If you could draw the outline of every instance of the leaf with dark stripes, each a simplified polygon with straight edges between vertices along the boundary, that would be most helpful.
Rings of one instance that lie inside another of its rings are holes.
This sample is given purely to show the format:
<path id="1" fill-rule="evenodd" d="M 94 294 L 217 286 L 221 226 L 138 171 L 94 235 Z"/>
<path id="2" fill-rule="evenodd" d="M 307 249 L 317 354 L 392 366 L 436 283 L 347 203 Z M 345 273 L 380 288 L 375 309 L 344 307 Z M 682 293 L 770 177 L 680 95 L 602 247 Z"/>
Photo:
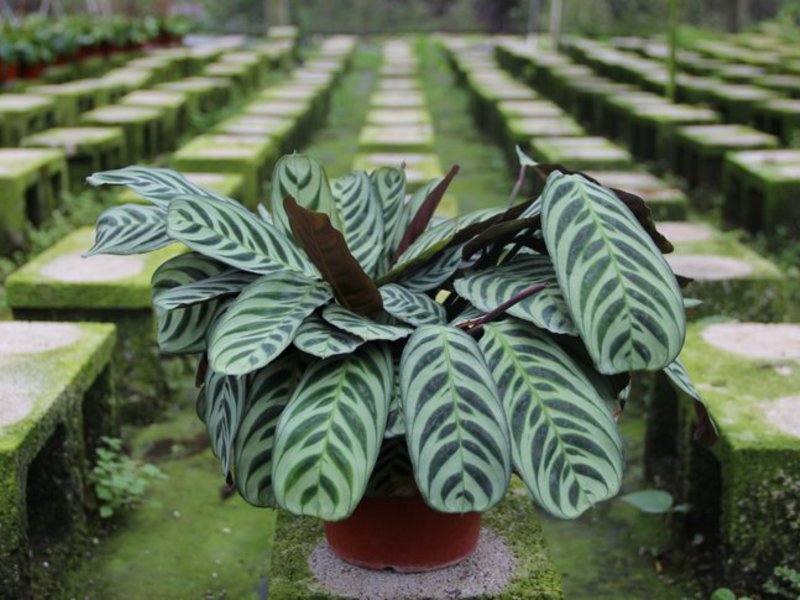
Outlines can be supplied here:
<path id="1" fill-rule="evenodd" d="M 231 470 L 233 442 L 240 423 L 245 406 L 247 390 L 246 378 L 242 377 L 228 376 L 208 370 L 204 387 L 205 401 L 205 420 L 208 432 L 211 449 L 215 456 L 220 459 L 223 475 L 228 476 Z"/>
<path id="2" fill-rule="evenodd" d="M 385 311 L 397 319 L 411 325 L 442 324 L 446 321 L 445 308 L 426 295 L 413 292 L 398 284 L 386 284 L 379 289 L 382 298 Z"/>
<path id="3" fill-rule="evenodd" d="M 542 227 L 544 239 L 556 270 L 556 275 L 574 323 L 599 371 L 608 375 L 626 371 L 663 369 L 675 359 L 682 348 L 685 336 L 685 318 L 681 294 L 675 277 L 658 249 L 627 207 L 610 191 L 579 176 L 554 173 L 549 178 L 542 195 Z"/>
<path id="4" fill-rule="evenodd" d="M 319 358 L 327 358 L 333 356 L 350 353 L 366 342 L 362 339 L 335 327 L 316 315 L 310 315 L 298 329 L 293 340 L 294 346 L 300 350 Z"/>
<path id="5" fill-rule="evenodd" d="M 510 263 L 476 272 L 454 282 L 456 292 L 476 307 L 486 312 L 493 310 L 535 284 L 547 283 L 552 285 L 524 299 L 507 309 L 507 313 L 535 324 L 554 333 L 575 335 L 577 332 L 570 316 L 569 311 L 557 283 L 555 272 L 549 257 L 541 255 L 527 255 L 518 257 Z"/>
<path id="6" fill-rule="evenodd" d="M 718 431 L 716 425 L 711 418 L 708 412 L 704 401 L 701 395 L 693 383 L 685 366 L 679 357 L 672 362 L 663 371 L 675 387 L 692 398 L 698 422 L 695 432 L 695 439 L 708 446 L 713 445 L 718 439 Z"/>
<path id="7" fill-rule="evenodd" d="M 378 271 L 379 274 L 385 273 L 389 266 L 390 261 L 403 236 L 404 230 L 402 226 L 403 210 L 406 194 L 406 181 L 405 172 L 401 169 L 386 167 L 382 167 L 377 169 L 370 174 L 371 192 L 371 203 L 375 206 L 381 207 L 383 219 L 383 241 L 382 256 Z"/>
<path id="8" fill-rule="evenodd" d="M 299 366 L 295 356 L 290 355 L 274 362 L 251 375 L 248 384 L 247 407 L 235 437 L 234 448 L 234 469 L 236 486 L 241 496 L 252 505 L 263 507 L 277 507 L 272 484 L 272 453 L 277 422 L 287 404 L 300 375 Z"/>
<path id="9" fill-rule="evenodd" d="M 314 266 L 288 238 L 284 236 L 273 226 L 249 212 L 240 212 L 223 203 L 205 198 L 195 197 L 181 197 L 170 204 L 168 215 L 168 232 L 171 237 L 184 243 L 195 251 L 245 271 L 266 275 L 288 270 L 319 279 L 319 273 Z"/>
<path id="10" fill-rule="evenodd" d="M 106 209 L 97 220 L 94 246 L 83 255 L 90 256 L 98 254 L 129 255 L 149 252 L 166 246 L 174 242 L 167 233 L 166 212 L 158 207 L 135 204 L 127 204 Z"/>
<path id="11" fill-rule="evenodd" d="M 167 353 L 186 353 L 203 352 L 206 348 L 206 335 L 210 326 L 224 305 L 225 300 L 217 299 L 195 305 L 167 310 L 158 307 L 160 298 L 172 290 L 217 276 L 228 269 L 227 265 L 197 253 L 191 252 L 173 257 L 161 265 L 153 274 L 151 291 L 157 322 L 157 339 L 160 350 Z"/>
<path id="12" fill-rule="evenodd" d="M 407 272 L 398 282 L 410 291 L 421 292 L 437 289 L 451 278 L 457 271 L 462 261 L 460 246 L 441 253 L 438 257 L 414 271 Z"/>
<path id="13" fill-rule="evenodd" d="M 412 329 L 408 327 L 380 323 L 351 311 L 337 304 L 333 303 L 325 307 L 322 312 L 323 319 L 332 325 L 365 341 L 376 341 L 381 340 L 392 341 L 404 338 L 412 333 Z"/>
<path id="14" fill-rule="evenodd" d="M 369 344 L 344 357 L 321 360 L 312 364 L 303 375 L 278 423 L 274 447 L 272 480 L 277 501 L 284 508 L 295 514 L 315 516 L 329 521 L 340 520 L 350 515 L 362 498 L 381 447 L 393 382 L 391 353 L 387 345 Z"/>
<path id="15" fill-rule="evenodd" d="M 284 202 L 284 208 L 294 235 L 324 278 L 331 285 L 336 298 L 342 305 L 355 312 L 364 315 L 370 315 L 379 311 L 382 307 L 381 295 L 369 276 L 350 252 L 342 234 L 332 226 L 327 215 L 306 209 L 296 203 L 293 198 L 287 197 Z"/>
<path id="16" fill-rule="evenodd" d="M 260 278 L 248 286 L 231 304 L 224 316 L 215 324 L 210 333 L 208 357 L 211 368 L 219 373 L 231 375 L 243 375 L 265 366 L 280 355 L 291 342 L 297 330 L 305 319 L 318 307 L 328 301 L 331 297 L 328 285 L 322 282 L 310 280 L 289 270 Z"/>
<path id="17" fill-rule="evenodd" d="M 622 441 L 612 414 L 606 406 L 614 397 L 605 398 L 583 373 L 581 367 L 545 333 L 530 324 L 512 318 L 505 321 L 487 324 L 479 343 L 497 384 L 510 431 L 512 453 L 515 470 L 522 478 L 534 499 L 549 513 L 560 518 L 574 519 L 595 504 L 616 495 L 621 485 L 623 465 Z"/>
<path id="18" fill-rule="evenodd" d="M 343 223 L 333 198 L 327 176 L 321 164 L 308 156 L 297 154 L 283 156 L 275 165 L 271 181 L 271 215 L 276 227 L 287 237 L 291 237 L 292 231 L 284 204 L 286 198 L 291 197 L 301 206 L 309 210 L 326 214 L 330 218 L 332 226 L 343 232 Z"/>
<path id="19" fill-rule="evenodd" d="M 193 305 L 216 299 L 221 297 L 236 296 L 248 285 L 256 279 L 257 275 L 234 269 L 228 269 L 216 275 L 166 290 L 158 294 L 154 301 L 155 307 L 166 310 Z"/>
<path id="20" fill-rule="evenodd" d="M 471 336 L 456 328 L 443 326 L 424 326 L 416 330 L 406 345 L 401 359 L 400 384 L 407 433 L 406 437 L 418 487 L 430 507 L 443 512 L 458 513 L 488 510 L 503 498 L 509 483 L 511 464 L 508 430 L 495 383 L 477 344 Z"/>
<path id="21" fill-rule="evenodd" d="M 383 250 L 384 236 L 383 214 L 381 205 L 373 202 L 370 178 L 364 171 L 353 171 L 343 176 L 331 181 L 331 190 L 343 222 L 343 233 L 348 247 L 357 261 L 370 276 L 374 276 L 377 272 Z"/>

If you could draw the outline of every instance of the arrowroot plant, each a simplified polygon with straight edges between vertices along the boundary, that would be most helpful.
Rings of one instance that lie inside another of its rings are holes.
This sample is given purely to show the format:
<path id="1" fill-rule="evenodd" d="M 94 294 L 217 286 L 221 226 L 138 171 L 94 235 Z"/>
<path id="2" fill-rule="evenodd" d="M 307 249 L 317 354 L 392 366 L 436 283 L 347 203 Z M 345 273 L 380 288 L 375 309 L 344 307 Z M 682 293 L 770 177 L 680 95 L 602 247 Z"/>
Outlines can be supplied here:
<path id="1" fill-rule="evenodd" d="M 87 254 L 141 254 L 179 241 L 191 250 L 164 263 L 153 276 L 152 289 L 160 348 L 167 353 L 199 353 L 197 414 L 207 425 L 212 449 L 242 496 L 250 503 L 337 521 L 350 515 L 365 494 L 421 494 L 430 507 L 445 512 L 487 511 L 504 496 L 514 471 L 538 504 L 552 515 L 570 519 L 619 492 L 624 454 L 615 419 L 623 407 L 631 371 L 663 371 L 694 399 L 707 433 L 714 434 L 701 402 L 678 358 L 685 336 L 684 305 L 678 282 L 661 254 L 672 247 L 657 231 L 642 200 L 555 165 L 534 165 L 546 181 L 540 198 L 444 220 L 433 213 L 458 168 L 425 186 L 406 201 L 404 170 L 392 168 L 353 172 L 329 181 L 319 163 L 302 155 L 283 156 L 274 170 L 269 210 L 260 205 L 257 216 L 237 202 L 193 185 L 174 171 L 136 166 L 92 175 L 90 184 L 126 184 L 151 204 L 109 208 L 97 221 L 96 244 Z"/>

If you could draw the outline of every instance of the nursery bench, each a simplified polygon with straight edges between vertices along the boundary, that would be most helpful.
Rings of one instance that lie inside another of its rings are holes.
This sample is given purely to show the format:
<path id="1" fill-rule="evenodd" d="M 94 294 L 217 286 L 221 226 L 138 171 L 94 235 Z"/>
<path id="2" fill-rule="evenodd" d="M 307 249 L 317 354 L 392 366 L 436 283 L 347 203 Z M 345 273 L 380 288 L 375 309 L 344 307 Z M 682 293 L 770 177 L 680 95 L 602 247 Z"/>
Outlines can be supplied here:
<path id="1" fill-rule="evenodd" d="M 318 125 L 315 121 L 315 116 L 310 102 L 299 102 L 283 100 L 271 100 L 257 99 L 243 107 L 242 116 L 253 116 L 292 119 L 295 124 L 293 134 L 295 146 L 292 150 L 304 146 L 311 136 L 313 131 Z"/>
<path id="2" fill-rule="evenodd" d="M 756 86 L 764 88 L 792 98 L 796 98 L 800 97 L 800 76 L 789 74 L 779 74 L 768 74 L 751 81 Z"/>
<path id="3" fill-rule="evenodd" d="M 181 75 L 181 68 L 180 61 L 176 61 L 173 57 L 160 55 L 155 55 L 151 54 L 130 61 L 125 65 L 130 68 L 145 69 L 151 71 L 154 77 L 157 82 L 164 82 L 178 79 Z"/>
<path id="4" fill-rule="evenodd" d="M 270 176 L 279 152 L 278 143 L 275 139 L 258 135 L 254 136 L 243 136 L 204 134 L 196 137 L 179 149 L 171 158 L 171 166 L 178 171 L 188 171 L 226 173 L 235 173 L 241 175 L 244 181 L 244 204 L 253 209 L 264 197 L 264 184 Z"/>
<path id="5" fill-rule="evenodd" d="M 201 72 L 201 76 L 227 79 L 231 83 L 238 94 L 245 95 L 257 89 L 256 82 L 256 73 L 254 68 L 244 64 L 217 62 L 210 64 L 206 65 Z"/>
<path id="6" fill-rule="evenodd" d="M 677 274 L 694 279 L 683 291 L 685 296 L 702 300 L 702 305 L 686 310 L 690 319 L 721 315 L 733 318 L 760 321 L 779 321 L 785 318 L 789 309 L 787 294 L 789 282 L 784 274 L 772 263 L 736 240 L 734 235 L 724 233 L 705 223 L 679 222 L 662 222 L 657 224 L 659 231 L 673 243 L 676 251 L 664 257 Z"/>
<path id="7" fill-rule="evenodd" d="M 373 109 L 368 112 L 366 118 L 366 123 L 379 126 L 416 126 L 430 124 L 431 119 L 429 113 L 423 109 Z"/>
<path id="8" fill-rule="evenodd" d="M 730 153 L 726 155 L 723 170 L 723 215 L 729 223 L 743 227 L 750 231 L 770 231 L 779 226 L 795 231 L 799 230 L 800 204 L 797 197 L 800 190 L 800 150 L 759 150 Z"/>
<path id="9" fill-rule="evenodd" d="M 231 92 L 229 81 L 223 78 L 194 76 L 180 80 L 158 84 L 155 89 L 185 93 L 189 98 L 189 111 L 193 113 L 211 113 L 227 105 L 231 98 Z"/>
<path id="10" fill-rule="evenodd" d="M 658 221 L 684 221 L 687 217 L 688 199 L 682 191 L 672 186 L 665 181 L 647 172 L 641 171 L 587 171 L 588 175 L 607 187 L 611 187 L 631 192 L 643 198 L 652 212 L 652 217 Z"/>
<path id="11" fill-rule="evenodd" d="M 103 75 L 102 79 L 122 88 L 125 92 L 129 92 L 144 88 L 154 84 L 158 80 L 153 71 L 145 68 L 135 68 L 126 66 L 114 69 Z"/>
<path id="12" fill-rule="evenodd" d="M 405 126 L 378 126 L 368 125 L 361 129 L 358 142 L 360 151 L 365 153 L 372 152 L 409 152 L 416 153 L 433 151 L 433 128 L 429 125 Z"/>
<path id="13" fill-rule="evenodd" d="M 406 193 L 412 193 L 432 179 L 444 176 L 438 157 L 434 154 L 424 153 L 400 153 L 383 152 L 381 153 L 360 154 L 355 157 L 354 168 L 370 172 L 380 167 L 386 166 L 399 167 L 405 164 L 406 184 Z"/>
<path id="14" fill-rule="evenodd" d="M 114 81 L 100 78 L 91 78 L 72 81 L 60 84 L 31 86 L 26 91 L 39 95 L 51 96 L 56 104 L 56 111 L 57 125 L 71 125 L 77 122 L 80 114 L 110 103 L 122 96 L 125 92 L 124 85 Z"/>
<path id="15" fill-rule="evenodd" d="M 119 100 L 119 105 L 126 105 L 161 109 L 163 114 L 158 141 L 159 151 L 166 151 L 174 149 L 177 141 L 181 134 L 187 129 L 189 121 L 189 98 L 186 93 L 163 90 L 148 89 L 131 92 Z"/>
<path id="16" fill-rule="evenodd" d="M 631 155 L 624 149 L 605 138 L 599 137 L 545 137 L 532 140 L 530 148 L 530 153 L 533 159 L 539 162 L 566 164 L 573 170 L 611 170 L 630 167 L 633 162 Z"/>
<path id="17" fill-rule="evenodd" d="M 213 132 L 233 136 L 261 136 L 273 138 L 280 144 L 281 153 L 289 153 L 301 146 L 296 141 L 298 137 L 298 126 L 295 120 L 290 118 L 250 114 L 235 116 L 221 122 L 214 127 Z"/>
<path id="18" fill-rule="evenodd" d="M 743 84 L 721 84 L 709 90 L 708 101 L 722 116 L 725 122 L 732 122 L 746 124 L 752 124 L 756 104 L 776 98 L 776 93 L 759 87 Z"/>
<path id="19" fill-rule="evenodd" d="M 28 135 L 55 125 L 56 119 L 55 101 L 51 97 L 32 94 L 8 94 L 0 94 L 0 146 L 9 147 L 17 146 L 22 138 Z"/>
<path id="20" fill-rule="evenodd" d="M 261 53 L 254 51 L 241 50 L 236 52 L 229 52 L 222 55 L 219 60 L 219 63 L 226 64 L 231 64 L 248 67 L 250 72 L 251 82 L 251 89 L 258 89 L 262 87 L 266 84 L 270 66 L 269 61 L 266 56 Z"/>
<path id="21" fill-rule="evenodd" d="M 22 148 L 20 149 L 0 149 L 0 187 L 3 191 L 0 197 L 0 249 L 7 250 L 13 247 L 18 248 L 24 245 L 27 225 L 37 226 L 43 223 L 58 204 L 60 195 L 68 186 L 68 173 L 66 160 L 63 152 L 52 149 L 42 149 Z"/>
<path id="22" fill-rule="evenodd" d="M 425 97 L 421 92 L 413 91 L 407 91 L 405 92 L 376 92 L 371 95 L 370 100 L 370 105 L 374 108 L 423 108 L 427 107 Z"/>
<path id="23" fill-rule="evenodd" d="M 800 99 L 774 99 L 758 103 L 754 108 L 754 124 L 759 129 L 779 137 L 784 144 L 790 145 L 794 144 L 800 140 Z"/>
<path id="24" fill-rule="evenodd" d="M 0 323 L 0 588 L 5 598 L 27 598 L 35 596 L 31 582 L 36 582 L 38 592 L 45 596 L 43 588 L 56 584 L 57 573 L 64 567 L 74 546 L 85 532 L 85 504 L 88 488 L 86 466 L 101 435 L 116 435 L 115 403 L 110 373 L 110 362 L 115 335 L 113 325 L 92 323 L 45 323 L 10 321 Z"/>
<path id="25" fill-rule="evenodd" d="M 6 284 L 8 303 L 15 318 L 39 320 L 109 322 L 117 325 L 118 335 L 115 351 L 115 381 L 121 401 L 121 408 L 126 420 L 146 421 L 168 401 L 169 390 L 155 342 L 155 325 L 150 296 L 150 281 L 153 273 L 160 263 L 186 250 L 182 245 L 172 245 L 146 255 L 115 256 L 99 255 L 86 258 L 80 256 L 93 245 L 94 233 L 93 227 L 84 227 L 70 234 L 8 277 Z"/>
<path id="26" fill-rule="evenodd" d="M 722 184 L 722 173 L 724 157 L 729 152 L 735 151 L 768 149 L 777 148 L 779 143 L 777 138 L 747 126 L 733 124 L 721 125 L 698 125 L 682 127 L 676 131 L 672 161 L 672 169 L 686 180 L 692 188 L 701 188 L 719 190 Z"/>
<path id="27" fill-rule="evenodd" d="M 116 105 L 101 107 L 83 114 L 80 120 L 82 124 L 94 126 L 119 127 L 123 129 L 125 136 L 127 151 L 126 159 L 131 163 L 151 158 L 157 155 L 160 149 L 159 143 L 162 136 L 162 130 L 166 112 L 160 108 L 116 104 Z"/>
<path id="28" fill-rule="evenodd" d="M 53 148 L 63 151 L 68 165 L 70 186 L 73 191 L 79 191 L 86 188 L 85 178 L 95 172 L 122 167 L 126 164 L 127 151 L 124 132 L 121 128 L 113 127 L 58 127 L 28 136 L 21 141 L 21 145 L 25 147 Z"/>
<path id="29" fill-rule="evenodd" d="M 800 326 L 789 324 L 723 323 L 691 325 L 682 356 L 688 371 L 702 395 L 710 415 L 715 421 L 721 439 L 709 450 L 691 441 L 696 418 L 690 397 L 679 392 L 673 427 L 673 449 L 677 456 L 679 500 L 692 506 L 687 518 L 690 536 L 701 533 L 714 543 L 714 555 L 728 585 L 753 589 L 767 579 L 776 565 L 796 565 L 800 563 L 800 531 L 796 526 L 798 519 L 797 497 L 800 492 L 800 345 Z M 661 386 L 655 401 L 669 403 L 669 388 Z"/>

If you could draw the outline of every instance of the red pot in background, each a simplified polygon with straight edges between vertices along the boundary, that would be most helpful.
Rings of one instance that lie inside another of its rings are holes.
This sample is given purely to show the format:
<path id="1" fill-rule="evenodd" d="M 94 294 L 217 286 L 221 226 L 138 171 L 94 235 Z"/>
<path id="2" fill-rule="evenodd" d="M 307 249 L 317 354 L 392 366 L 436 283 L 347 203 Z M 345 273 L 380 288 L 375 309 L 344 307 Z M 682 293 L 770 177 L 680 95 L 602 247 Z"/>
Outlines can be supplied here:
<path id="1" fill-rule="evenodd" d="M 12 81 L 18 78 L 18 66 L 16 62 L 7 63 L 0 61 L 0 81 Z"/>
<path id="2" fill-rule="evenodd" d="M 25 79 L 36 79 L 40 77 L 46 66 L 43 62 L 40 61 L 29 65 L 22 65 L 21 72 L 21 76 Z"/>
<path id="3" fill-rule="evenodd" d="M 366 569 L 380 570 L 388 568 L 404 573 L 434 570 L 456 564 L 471 554 L 477 546 L 481 525 L 481 513 L 454 514 L 442 513 L 429 508 L 420 495 L 399 497 L 365 497 L 351 516 L 341 521 L 325 523 L 326 538 L 334 554 L 345 561 Z"/>

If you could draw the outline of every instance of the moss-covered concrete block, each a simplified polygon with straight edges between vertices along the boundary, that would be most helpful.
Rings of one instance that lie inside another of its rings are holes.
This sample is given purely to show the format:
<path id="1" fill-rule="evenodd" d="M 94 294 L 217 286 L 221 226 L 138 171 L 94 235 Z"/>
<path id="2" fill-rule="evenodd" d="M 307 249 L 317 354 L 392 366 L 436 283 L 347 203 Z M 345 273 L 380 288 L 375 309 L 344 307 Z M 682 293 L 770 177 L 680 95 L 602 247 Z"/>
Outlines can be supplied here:
<path id="1" fill-rule="evenodd" d="M 274 139 L 279 146 L 282 153 L 289 153 L 300 147 L 298 143 L 299 135 L 298 126 L 295 120 L 290 118 L 250 114 L 242 116 L 234 116 L 219 123 L 212 132 L 232 136 L 262 136 Z"/>
<path id="2" fill-rule="evenodd" d="M 50 97 L 55 101 L 57 123 L 61 125 L 71 125 L 77 123 L 80 114 L 107 104 L 113 100 L 112 95 L 120 96 L 124 91 L 120 84 L 100 79 L 83 79 L 59 84 L 30 86 L 27 92 Z"/>
<path id="3" fill-rule="evenodd" d="M 181 67 L 179 62 L 169 56 L 150 55 L 137 58 L 128 62 L 127 65 L 130 68 L 145 69 L 152 72 L 157 82 L 173 81 L 181 77 Z"/>
<path id="4" fill-rule="evenodd" d="M 163 83 L 156 85 L 156 89 L 162 89 L 168 91 L 173 91 L 188 94 L 190 112 L 208 114 L 216 111 L 224 107 L 231 101 L 232 93 L 229 81 L 224 78 L 195 76 L 176 81 Z"/>
<path id="5" fill-rule="evenodd" d="M 232 198 L 240 202 L 244 203 L 244 184 L 243 177 L 236 174 L 214 173 L 190 172 L 184 172 L 180 174 L 192 183 L 199 186 L 227 197 Z M 117 204 L 136 203 L 150 204 L 132 190 L 125 188 L 116 195 L 116 200 Z"/>
<path id="6" fill-rule="evenodd" d="M 624 190 L 635 194 L 643 198 L 652 212 L 653 218 L 660 221 L 682 221 L 687 218 L 688 206 L 688 199 L 682 191 L 663 180 L 647 172 L 639 171 L 588 171 L 587 174 L 605 186 Z"/>
<path id="7" fill-rule="evenodd" d="M 754 123 L 758 129 L 772 134 L 780 138 L 784 144 L 795 146 L 800 140 L 800 99 L 787 99 L 781 98 L 758 103 L 754 108 Z"/>
<path id="8" fill-rule="evenodd" d="M 513 490 L 503 502 L 484 515 L 484 526 L 496 534 L 513 554 L 515 564 L 509 581 L 501 593 L 463 595 L 455 589 L 448 594 L 439 594 L 430 598 L 474 598 L 504 600 L 556 600 L 564 597 L 560 579 L 550 560 L 540 525 L 532 506 L 520 485 L 514 485 Z M 298 517 L 282 512 L 278 514 L 269 579 L 269 596 L 275 600 L 330 600 L 346 597 L 329 591 L 317 580 L 309 565 L 309 556 L 324 539 L 322 522 L 308 517 Z M 476 565 L 475 579 L 481 581 L 480 565 Z M 384 597 L 377 588 L 369 597 Z M 392 577 L 418 577 L 413 574 L 403 575 L 397 574 Z"/>
<path id="9" fill-rule="evenodd" d="M 156 83 L 158 78 L 152 70 L 143 68 L 126 67 L 115 68 L 103 75 L 103 80 L 110 82 L 115 85 L 120 87 L 127 93 L 148 87 Z"/>
<path id="10" fill-rule="evenodd" d="M 621 97 L 639 90 L 628 84 L 619 83 L 602 77 L 595 76 L 573 81 L 570 96 L 564 106 L 579 122 L 588 123 L 593 129 L 610 136 L 616 128 L 610 130 L 605 128 L 610 124 L 603 120 L 603 107 L 609 97 Z"/>
<path id="11" fill-rule="evenodd" d="M 419 109 L 373 109 L 368 112 L 366 118 L 366 123 L 371 125 L 382 126 L 406 126 L 413 127 L 431 124 L 431 119 L 427 110 Z"/>
<path id="12" fill-rule="evenodd" d="M 723 215 L 728 222 L 751 231 L 773 231 L 778 227 L 792 232 L 800 230 L 800 203 L 798 199 L 800 192 L 800 150 L 760 150 L 728 153 L 723 166 Z"/>
<path id="13" fill-rule="evenodd" d="M 113 324 L 39 323 L 17 321 L 0 323 L 0 589 L 4 598 L 49 597 L 85 526 L 84 507 L 91 502 L 86 469 L 100 436 L 116 434 L 115 404 L 110 376 L 110 364 L 115 334 Z"/>
<path id="14" fill-rule="evenodd" d="M 101 255 L 85 258 L 81 256 L 93 243 L 94 228 L 86 227 L 75 231 L 12 274 L 6 281 L 7 301 L 16 319 L 107 322 L 117 324 L 118 338 L 114 353 L 116 369 L 115 377 L 124 416 L 127 420 L 148 421 L 169 401 L 169 390 L 155 340 L 155 324 L 150 297 L 150 280 L 155 269 L 166 260 L 184 251 L 184 247 L 176 244 L 146 255 L 116 256 Z"/>
<path id="15" fill-rule="evenodd" d="M 31 94 L 16 94 L 6 93 L 0 95 L 0 146 L 11 147 L 18 145 L 21 139 L 28 135 L 56 125 L 56 104 L 53 98 Z"/>
<path id="16" fill-rule="evenodd" d="M 179 137 L 186 131 L 189 121 L 189 97 L 186 93 L 166 90 L 140 90 L 128 94 L 119 100 L 119 104 L 139 107 L 156 108 L 162 112 L 162 116 L 155 146 L 161 151 L 173 150 Z"/>
<path id="17" fill-rule="evenodd" d="M 709 413 L 716 423 L 720 440 L 709 450 L 692 443 L 692 436 L 696 418 L 691 399 L 679 395 L 677 441 L 681 499 L 692 505 L 689 523 L 714 544 L 713 555 L 722 568 L 722 580 L 743 592 L 758 592 L 775 567 L 800 564 L 800 466 L 800 395 L 800 326 L 786 324 L 715 323 L 697 324 L 690 328 L 682 357 L 690 375 L 701 392 Z"/>
<path id="18" fill-rule="evenodd" d="M 382 153 L 360 154 L 355 157 L 354 168 L 370 172 L 380 167 L 388 166 L 398 168 L 403 165 L 406 176 L 406 192 L 413 193 L 430 180 L 444 176 L 440 162 L 435 154 L 417 153 L 395 153 L 386 152 Z"/>
<path id="19" fill-rule="evenodd" d="M 239 95 L 246 95 L 252 92 L 256 89 L 256 73 L 254 69 L 247 65 L 234 63 L 226 63 L 220 61 L 205 66 L 201 72 L 201 76 L 227 79 Z"/>
<path id="20" fill-rule="evenodd" d="M 80 120 L 82 124 L 94 126 L 118 127 L 124 130 L 127 150 L 127 159 L 130 163 L 149 159 L 159 154 L 161 132 L 164 126 L 166 111 L 161 108 L 124 105 L 118 104 L 99 108 L 82 114 Z"/>
<path id="21" fill-rule="evenodd" d="M 220 63 L 225 64 L 233 64 L 247 67 L 251 74 L 251 89 L 258 89 L 262 87 L 266 84 L 269 71 L 270 71 L 270 62 L 267 56 L 260 52 L 248 50 L 243 50 L 235 52 L 227 52 L 220 57 Z"/>
<path id="22" fill-rule="evenodd" d="M 42 224 L 58 204 L 60 195 L 69 186 L 69 181 L 66 157 L 60 150 L 40 148 L 21 148 L 19 149 L 0 149 L 0 219 L 0 249 L 7 251 L 12 248 L 22 248 L 26 241 L 26 228 L 31 225 L 38 226 Z"/>
<path id="23" fill-rule="evenodd" d="M 532 140 L 530 148 L 531 156 L 539 162 L 554 163 L 559 163 L 572 170 L 611 170 L 632 167 L 633 159 L 629 152 L 605 138 L 599 137 L 578 137 L 566 137 L 540 138 Z"/>
<path id="24" fill-rule="evenodd" d="M 207 134 L 196 137 L 177 151 L 171 158 L 171 166 L 179 171 L 233 173 L 241 175 L 244 181 L 245 204 L 253 209 L 264 198 L 264 185 L 271 175 L 273 167 L 279 156 L 279 143 L 272 138 L 257 135 L 248 137 L 244 136 L 213 134 Z"/>
<path id="25" fill-rule="evenodd" d="M 764 76 L 766 72 L 764 68 L 758 66 L 745 64 L 723 64 L 714 70 L 714 75 L 725 82 L 733 83 L 748 84 L 753 83 Z"/>
<path id="26" fill-rule="evenodd" d="M 585 130 L 574 120 L 570 117 L 534 117 L 516 118 L 506 121 L 506 138 L 503 145 L 509 155 L 512 165 L 519 164 L 514 147 L 519 146 L 523 151 L 528 152 L 532 140 L 544 137 L 567 137 L 586 136 Z"/>
<path id="27" fill-rule="evenodd" d="M 409 109 L 407 108 L 425 109 L 427 105 L 424 95 L 420 92 L 410 91 L 405 92 L 374 92 L 370 98 L 370 105 L 374 108 L 400 108 Z"/>
<path id="28" fill-rule="evenodd" d="M 792 98 L 796 98 L 800 97 L 800 75 L 788 74 L 768 74 L 758 78 L 753 81 L 754 85 L 777 92 L 778 94 L 788 96 Z"/>
<path id="29" fill-rule="evenodd" d="M 721 84 L 709 90 L 708 102 L 723 116 L 724 121 L 749 125 L 753 122 L 754 106 L 759 103 L 776 98 L 778 94 L 760 87 L 744 84 Z"/>
<path id="30" fill-rule="evenodd" d="M 759 321 L 781 321 L 787 316 L 788 307 L 789 280 L 775 265 L 736 240 L 732 234 L 725 234 L 705 223 L 663 222 L 658 224 L 658 229 L 675 245 L 675 252 L 664 257 L 676 273 L 694 279 L 684 290 L 685 296 L 701 300 L 702 304 L 687 311 L 690 318 L 697 318 L 712 316 L 720 316 Z"/>
<path id="31" fill-rule="evenodd" d="M 76 191 L 84 189 L 86 178 L 94 172 L 118 168 L 127 164 L 127 149 L 124 132 L 120 127 L 66 127 L 50 129 L 37 134 L 28 136 L 20 142 L 23 147 L 60 149 L 66 155 L 69 172 L 69 179 L 72 189 Z"/>
<path id="32" fill-rule="evenodd" d="M 380 92 L 415 91 L 420 91 L 420 83 L 419 79 L 413 76 L 407 77 L 386 78 L 378 80 L 376 91 Z"/>
<path id="33" fill-rule="evenodd" d="M 364 153 L 388 151 L 393 152 L 406 152 L 417 153 L 432 152 L 434 140 L 432 127 L 428 125 L 408 126 L 375 126 L 369 125 L 362 128 L 358 142 L 360 151 Z"/>
<path id="34" fill-rule="evenodd" d="M 679 127 L 689 125 L 712 125 L 720 122 L 720 116 L 712 109 L 681 104 L 665 103 L 664 105 L 650 104 L 635 108 L 631 114 L 631 127 L 628 133 L 628 145 L 635 156 L 645 160 L 658 160 L 662 163 L 669 164 L 669 157 L 674 153 L 674 143 L 676 131 Z"/>

